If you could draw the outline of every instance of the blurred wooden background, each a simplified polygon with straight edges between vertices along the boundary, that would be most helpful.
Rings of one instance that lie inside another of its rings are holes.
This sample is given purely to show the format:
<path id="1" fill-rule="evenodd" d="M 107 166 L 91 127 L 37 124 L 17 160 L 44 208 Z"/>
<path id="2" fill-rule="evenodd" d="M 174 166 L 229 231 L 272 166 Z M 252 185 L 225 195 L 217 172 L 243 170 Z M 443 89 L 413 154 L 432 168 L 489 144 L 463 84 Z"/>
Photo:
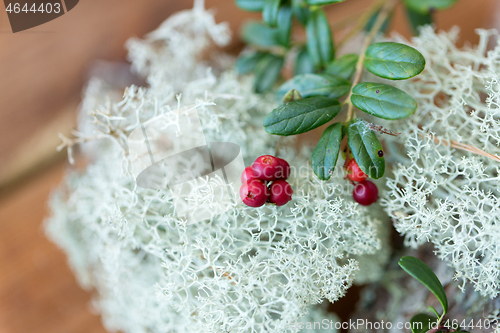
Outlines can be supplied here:
<path id="1" fill-rule="evenodd" d="M 60 182 L 66 165 L 64 153 L 56 154 L 54 149 L 59 143 L 58 132 L 68 133 L 74 125 L 81 92 L 93 64 L 98 60 L 126 62 L 125 40 L 134 36 L 142 36 L 156 27 L 173 12 L 191 7 L 192 0 L 82 0 L 72 11 L 55 20 L 29 30 L 12 34 L 4 8 L 0 4 L 0 333 L 35 333 L 104 332 L 98 316 L 92 313 L 88 303 L 91 295 L 79 289 L 66 263 L 64 255 L 44 237 L 41 224 L 46 212 L 45 203 L 52 188 Z M 436 20 L 439 28 L 448 29 L 455 24 L 462 28 L 461 42 L 477 43 L 474 28 L 500 28 L 500 2 L 496 0 L 460 0 L 458 5 L 447 11 L 438 13 Z M 217 21 L 228 21 L 233 31 L 237 31 L 244 19 L 259 15 L 245 13 L 236 8 L 232 0 L 206 0 L 207 7 L 214 8 Z M 348 0 L 333 7 L 329 14 L 333 19 L 341 19 L 350 13 L 361 12 L 372 0 Z M 401 9 L 395 16 L 391 29 L 408 36 L 409 32 Z M 234 32 L 234 41 L 228 48 L 228 52 L 235 52 L 241 47 Z"/>

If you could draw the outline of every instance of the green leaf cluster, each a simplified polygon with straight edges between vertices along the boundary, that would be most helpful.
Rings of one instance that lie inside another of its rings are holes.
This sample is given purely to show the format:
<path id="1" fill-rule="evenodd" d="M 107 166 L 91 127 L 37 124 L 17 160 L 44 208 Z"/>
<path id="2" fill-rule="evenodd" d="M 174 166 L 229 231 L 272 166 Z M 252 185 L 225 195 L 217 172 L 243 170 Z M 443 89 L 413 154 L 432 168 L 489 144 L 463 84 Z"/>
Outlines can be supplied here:
<path id="1" fill-rule="evenodd" d="M 280 85 L 275 95 L 283 103 L 267 115 L 263 124 L 269 134 L 286 136 L 300 134 L 314 129 L 330 122 L 340 113 L 347 101 L 338 101 L 348 94 L 349 104 L 370 115 L 389 120 L 399 120 L 410 116 L 417 111 L 417 102 L 403 91 L 385 83 L 362 82 L 352 86 L 351 80 L 354 74 L 364 69 L 384 79 L 401 80 L 412 78 L 425 69 L 425 59 L 419 51 L 407 45 L 393 42 L 384 42 L 371 44 L 362 55 L 348 54 L 335 58 L 335 45 L 332 32 L 323 7 L 344 0 L 235 0 L 238 6 L 246 10 L 262 12 L 263 22 L 249 22 L 242 31 L 242 39 L 250 45 L 250 50 L 241 54 L 236 63 L 237 70 L 242 74 L 255 73 L 254 89 L 258 92 L 266 92 L 278 83 L 287 54 L 294 54 L 293 77 Z M 341 146 L 345 144 L 360 167 L 369 177 L 377 179 L 383 176 L 385 169 L 384 151 L 373 129 L 380 130 L 380 126 L 375 126 L 355 117 L 341 122 L 335 122 L 326 128 L 311 157 L 312 168 L 321 180 L 329 180 L 335 167 Z M 411 23 L 414 28 L 431 22 L 433 9 L 443 9 L 452 5 L 457 0 L 403 0 Z M 294 20 L 305 30 L 306 42 L 297 46 L 292 44 L 290 38 Z M 365 29 L 371 30 L 379 14 L 378 9 L 365 25 Z M 392 15 L 389 15 L 380 30 L 387 29 Z"/>
<path id="2" fill-rule="evenodd" d="M 352 87 L 349 80 L 355 72 L 359 57 L 353 54 L 348 54 L 328 62 L 323 73 L 307 73 L 299 74 L 282 84 L 277 90 L 276 95 L 279 100 L 283 100 L 283 104 L 271 112 L 263 122 L 267 133 L 286 136 L 300 134 L 323 125 L 333 119 L 341 110 L 341 105 L 337 100 L 351 91 L 350 100 L 355 107 L 373 116 L 390 120 L 403 119 L 413 114 L 417 108 L 417 102 L 403 91 L 388 84 L 364 82 Z M 337 161 L 343 138 L 347 135 L 347 144 L 353 157 L 363 172 L 373 179 L 377 179 L 383 176 L 385 171 L 385 161 L 383 148 L 376 135 L 368 123 L 360 119 L 355 119 L 347 123 L 338 122 L 326 128 L 311 157 L 312 168 L 320 180 L 326 180 L 330 178 Z M 425 68 L 425 59 L 417 50 L 403 44 L 389 42 L 372 44 L 366 51 L 362 65 L 372 73 L 383 78 L 395 80 L 407 79 L 419 74 Z M 293 91 L 305 99 L 291 101 L 289 97 Z"/>
<path id="3" fill-rule="evenodd" d="M 281 62 L 274 60 L 270 69 L 272 75 L 264 75 L 266 82 L 255 82 L 255 91 L 262 92 L 268 90 L 279 80 L 280 75 L 274 75 L 277 72 L 281 73 L 285 57 L 292 49 L 290 41 L 291 32 L 294 21 L 302 25 L 306 33 L 307 42 L 298 47 L 294 63 L 294 74 L 296 75 L 322 72 L 334 59 L 335 49 L 332 32 L 325 14 L 321 7 L 345 0 L 235 0 L 237 5 L 244 10 L 262 12 L 263 22 L 248 22 L 242 30 L 241 37 L 255 51 L 245 52 L 241 54 L 237 62 L 237 69 L 241 74 L 256 73 L 256 81 L 260 80 L 262 76 L 255 72 L 259 68 L 266 68 L 262 63 L 271 61 L 269 55 L 283 58 Z"/>

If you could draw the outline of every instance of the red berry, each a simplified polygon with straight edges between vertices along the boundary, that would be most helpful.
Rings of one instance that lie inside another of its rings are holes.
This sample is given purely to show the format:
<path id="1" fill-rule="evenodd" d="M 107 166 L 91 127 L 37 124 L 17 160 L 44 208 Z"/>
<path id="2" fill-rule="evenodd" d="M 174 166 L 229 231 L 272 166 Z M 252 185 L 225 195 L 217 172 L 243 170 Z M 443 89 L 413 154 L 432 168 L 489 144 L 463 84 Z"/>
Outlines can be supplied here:
<path id="1" fill-rule="evenodd" d="M 378 197 L 378 190 L 376 185 L 372 182 L 368 180 L 364 180 L 356 184 L 353 191 L 353 197 L 355 201 L 364 206 L 368 206 L 377 201 Z"/>
<path id="2" fill-rule="evenodd" d="M 276 179 L 276 175 L 279 175 L 279 173 L 282 168 L 277 158 L 273 156 L 269 155 L 264 155 L 257 158 L 253 164 L 252 167 L 253 172 L 256 178 L 266 181 L 270 181 Z"/>
<path id="3" fill-rule="evenodd" d="M 254 174 L 251 166 L 247 167 L 246 167 L 242 173 L 241 178 L 242 185 L 253 179 L 257 179 L 257 178 Z"/>
<path id="4" fill-rule="evenodd" d="M 289 163 L 283 159 L 279 158 L 277 158 L 277 159 L 280 164 L 281 169 L 280 170 L 277 175 L 277 178 L 280 179 L 286 180 L 289 176 L 291 171 Z"/>
<path id="5" fill-rule="evenodd" d="M 355 160 L 356 159 L 352 159 L 348 162 L 347 167 L 347 177 L 351 180 L 356 182 L 360 182 L 364 180 L 369 177 L 361 170 L 361 169 Z"/>
<path id="6" fill-rule="evenodd" d="M 270 189 L 271 193 L 269 198 L 270 202 L 280 206 L 284 205 L 289 202 L 292 198 L 293 191 L 289 183 L 284 180 L 276 180 L 271 184 Z"/>
<path id="7" fill-rule="evenodd" d="M 249 181 L 244 183 L 243 184 L 240 189 L 240 196 L 242 200 L 247 206 L 254 207 L 259 207 L 265 204 L 269 198 L 270 194 L 269 190 L 263 181 L 257 179 L 253 179 Z"/>

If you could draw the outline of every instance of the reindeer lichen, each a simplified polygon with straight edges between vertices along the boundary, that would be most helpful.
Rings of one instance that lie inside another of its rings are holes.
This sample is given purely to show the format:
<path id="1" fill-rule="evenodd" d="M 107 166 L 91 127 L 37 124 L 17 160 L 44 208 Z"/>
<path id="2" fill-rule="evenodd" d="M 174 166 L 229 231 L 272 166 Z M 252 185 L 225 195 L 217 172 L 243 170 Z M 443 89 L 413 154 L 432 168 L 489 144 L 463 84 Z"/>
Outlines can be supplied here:
<path id="1" fill-rule="evenodd" d="M 478 30 L 480 41 L 476 47 L 459 48 L 455 46 L 458 36 L 458 30 L 435 33 L 431 27 L 425 27 L 419 36 L 413 39 L 412 45 L 423 54 L 427 62 L 426 68 L 420 76 L 407 82 L 398 82 L 397 86 L 402 87 L 417 100 L 419 106 L 416 115 L 406 120 L 391 124 L 391 129 L 403 133 L 398 137 L 391 137 L 387 139 L 392 155 L 397 163 L 393 170 L 394 175 L 387 179 L 388 189 L 383 204 L 391 217 L 397 230 L 404 235 L 407 246 L 416 247 L 427 242 L 434 244 L 437 255 L 455 269 L 455 278 L 464 284 L 469 280 L 481 295 L 493 298 L 500 293 L 500 81 L 500 48 L 497 31 Z M 487 52 L 490 42 L 494 42 L 497 46 Z"/>
<path id="2" fill-rule="evenodd" d="M 65 139 L 63 147 L 95 139 L 91 149 L 82 150 L 91 160 L 84 170 L 69 171 L 65 181 L 51 199 L 52 216 L 47 220 L 47 231 L 51 239 L 66 251 L 71 265 L 83 286 L 97 290 L 93 305 L 101 312 L 106 328 L 133 332 L 293 332 L 297 321 L 308 313 L 308 319 L 323 316 L 313 305 L 326 300 L 334 302 L 344 295 L 353 282 L 358 269 L 356 258 L 371 255 L 364 281 L 377 279 L 387 255 L 374 256 L 381 248 L 381 236 L 389 227 L 378 218 L 383 212 L 358 206 L 351 198 L 352 187 L 346 186 L 340 168 L 328 182 L 319 181 L 307 163 L 311 148 L 296 153 L 285 141 L 282 149 L 283 155 L 297 171 L 290 177 L 294 190 L 293 200 L 285 208 L 268 205 L 257 209 L 237 204 L 223 214 L 201 222 L 188 225 L 175 214 L 172 194 L 166 189 L 154 190 L 137 187 L 131 173 L 127 137 L 130 132 L 142 123 L 156 116 L 190 105 L 198 112 L 207 140 L 238 143 L 247 162 L 260 155 L 273 152 L 276 140 L 265 133 L 261 125 L 266 113 L 276 105 L 273 98 L 252 93 L 252 78 L 237 76 L 232 69 L 233 60 L 229 58 L 204 59 L 215 44 L 222 45 L 228 41 L 226 25 L 215 24 L 212 16 L 198 3 L 194 10 L 176 14 L 143 40 L 129 41 L 130 55 L 134 69 L 146 76 L 149 87 L 128 87 L 122 98 L 116 98 L 117 92 L 96 79 L 88 87 L 82 110 L 82 121 L 74 139 Z"/>

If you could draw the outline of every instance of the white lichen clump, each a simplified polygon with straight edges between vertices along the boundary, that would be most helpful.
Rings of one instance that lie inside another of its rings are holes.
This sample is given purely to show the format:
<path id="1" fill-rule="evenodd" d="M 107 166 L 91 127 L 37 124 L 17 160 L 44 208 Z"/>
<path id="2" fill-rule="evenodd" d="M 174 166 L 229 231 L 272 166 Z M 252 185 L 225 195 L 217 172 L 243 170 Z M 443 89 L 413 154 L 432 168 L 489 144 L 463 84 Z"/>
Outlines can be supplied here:
<path id="1" fill-rule="evenodd" d="M 406 245 L 413 247 L 429 242 L 434 244 L 437 255 L 455 269 L 455 278 L 464 285 L 469 280 L 481 295 L 493 298 L 500 293 L 500 150 L 500 45 L 487 52 L 487 47 L 492 42 L 497 42 L 498 34 L 494 31 L 477 30 L 481 40 L 476 47 L 459 49 L 454 45 L 459 35 L 457 30 L 437 34 L 428 26 L 421 31 L 421 35 L 410 43 L 424 55 L 427 63 L 423 73 L 411 80 L 395 84 L 408 93 L 418 101 L 418 112 L 408 119 L 387 125 L 401 134 L 398 138 L 385 140 L 391 147 L 391 154 L 398 162 L 387 182 L 389 190 L 385 195 L 384 206 L 395 222 L 396 229 L 405 236 Z"/>
<path id="2" fill-rule="evenodd" d="M 192 10 L 174 15 L 143 41 L 135 40 L 129 43 L 133 68 L 147 76 L 148 88 L 128 87 L 120 101 L 116 97 L 116 91 L 99 81 L 90 83 L 83 105 L 84 118 L 75 142 L 94 140 L 92 149 L 83 149 L 90 161 L 84 171 L 69 171 L 64 183 L 51 199 L 52 216 L 47 220 L 47 230 L 50 237 L 67 252 L 71 265 L 83 286 L 97 290 L 94 305 L 102 313 L 106 328 L 131 332 L 296 332 L 294 324 L 304 316 L 318 319 L 314 305 L 326 299 L 333 302 L 342 297 L 353 282 L 359 268 L 356 259 L 370 254 L 369 271 L 360 273 L 363 281 L 376 279 L 388 254 L 374 256 L 381 247 L 380 235 L 387 234 L 382 223 L 373 215 L 380 215 L 380 210 L 369 210 L 354 203 L 341 171 L 335 174 L 329 182 L 318 181 L 308 165 L 311 147 L 295 153 L 289 140 L 281 150 L 292 166 L 300 169 L 292 175 L 293 201 L 283 208 L 270 205 L 257 209 L 238 204 L 228 211 L 210 220 L 188 225 L 174 214 L 172 194 L 167 190 L 150 190 L 137 187 L 131 174 L 127 146 L 127 135 L 142 123 L 158 115 L 188 105 L 195 105 L 208 140 L 233 142 L 239 145 L 248 163 L 260 155 L 273 152 L 277 139 L 265 133 L 262 124 L 264 116 L 276 106 L 273 98 L 252 93 L 252 78 L 239 77 L 232 71 L 233 61 L 226 57 L 220 57 L 213 45 L 224 45 L 228 40 L 227 27 L 214 23 L 213 16 L 199 4 Z"/>

